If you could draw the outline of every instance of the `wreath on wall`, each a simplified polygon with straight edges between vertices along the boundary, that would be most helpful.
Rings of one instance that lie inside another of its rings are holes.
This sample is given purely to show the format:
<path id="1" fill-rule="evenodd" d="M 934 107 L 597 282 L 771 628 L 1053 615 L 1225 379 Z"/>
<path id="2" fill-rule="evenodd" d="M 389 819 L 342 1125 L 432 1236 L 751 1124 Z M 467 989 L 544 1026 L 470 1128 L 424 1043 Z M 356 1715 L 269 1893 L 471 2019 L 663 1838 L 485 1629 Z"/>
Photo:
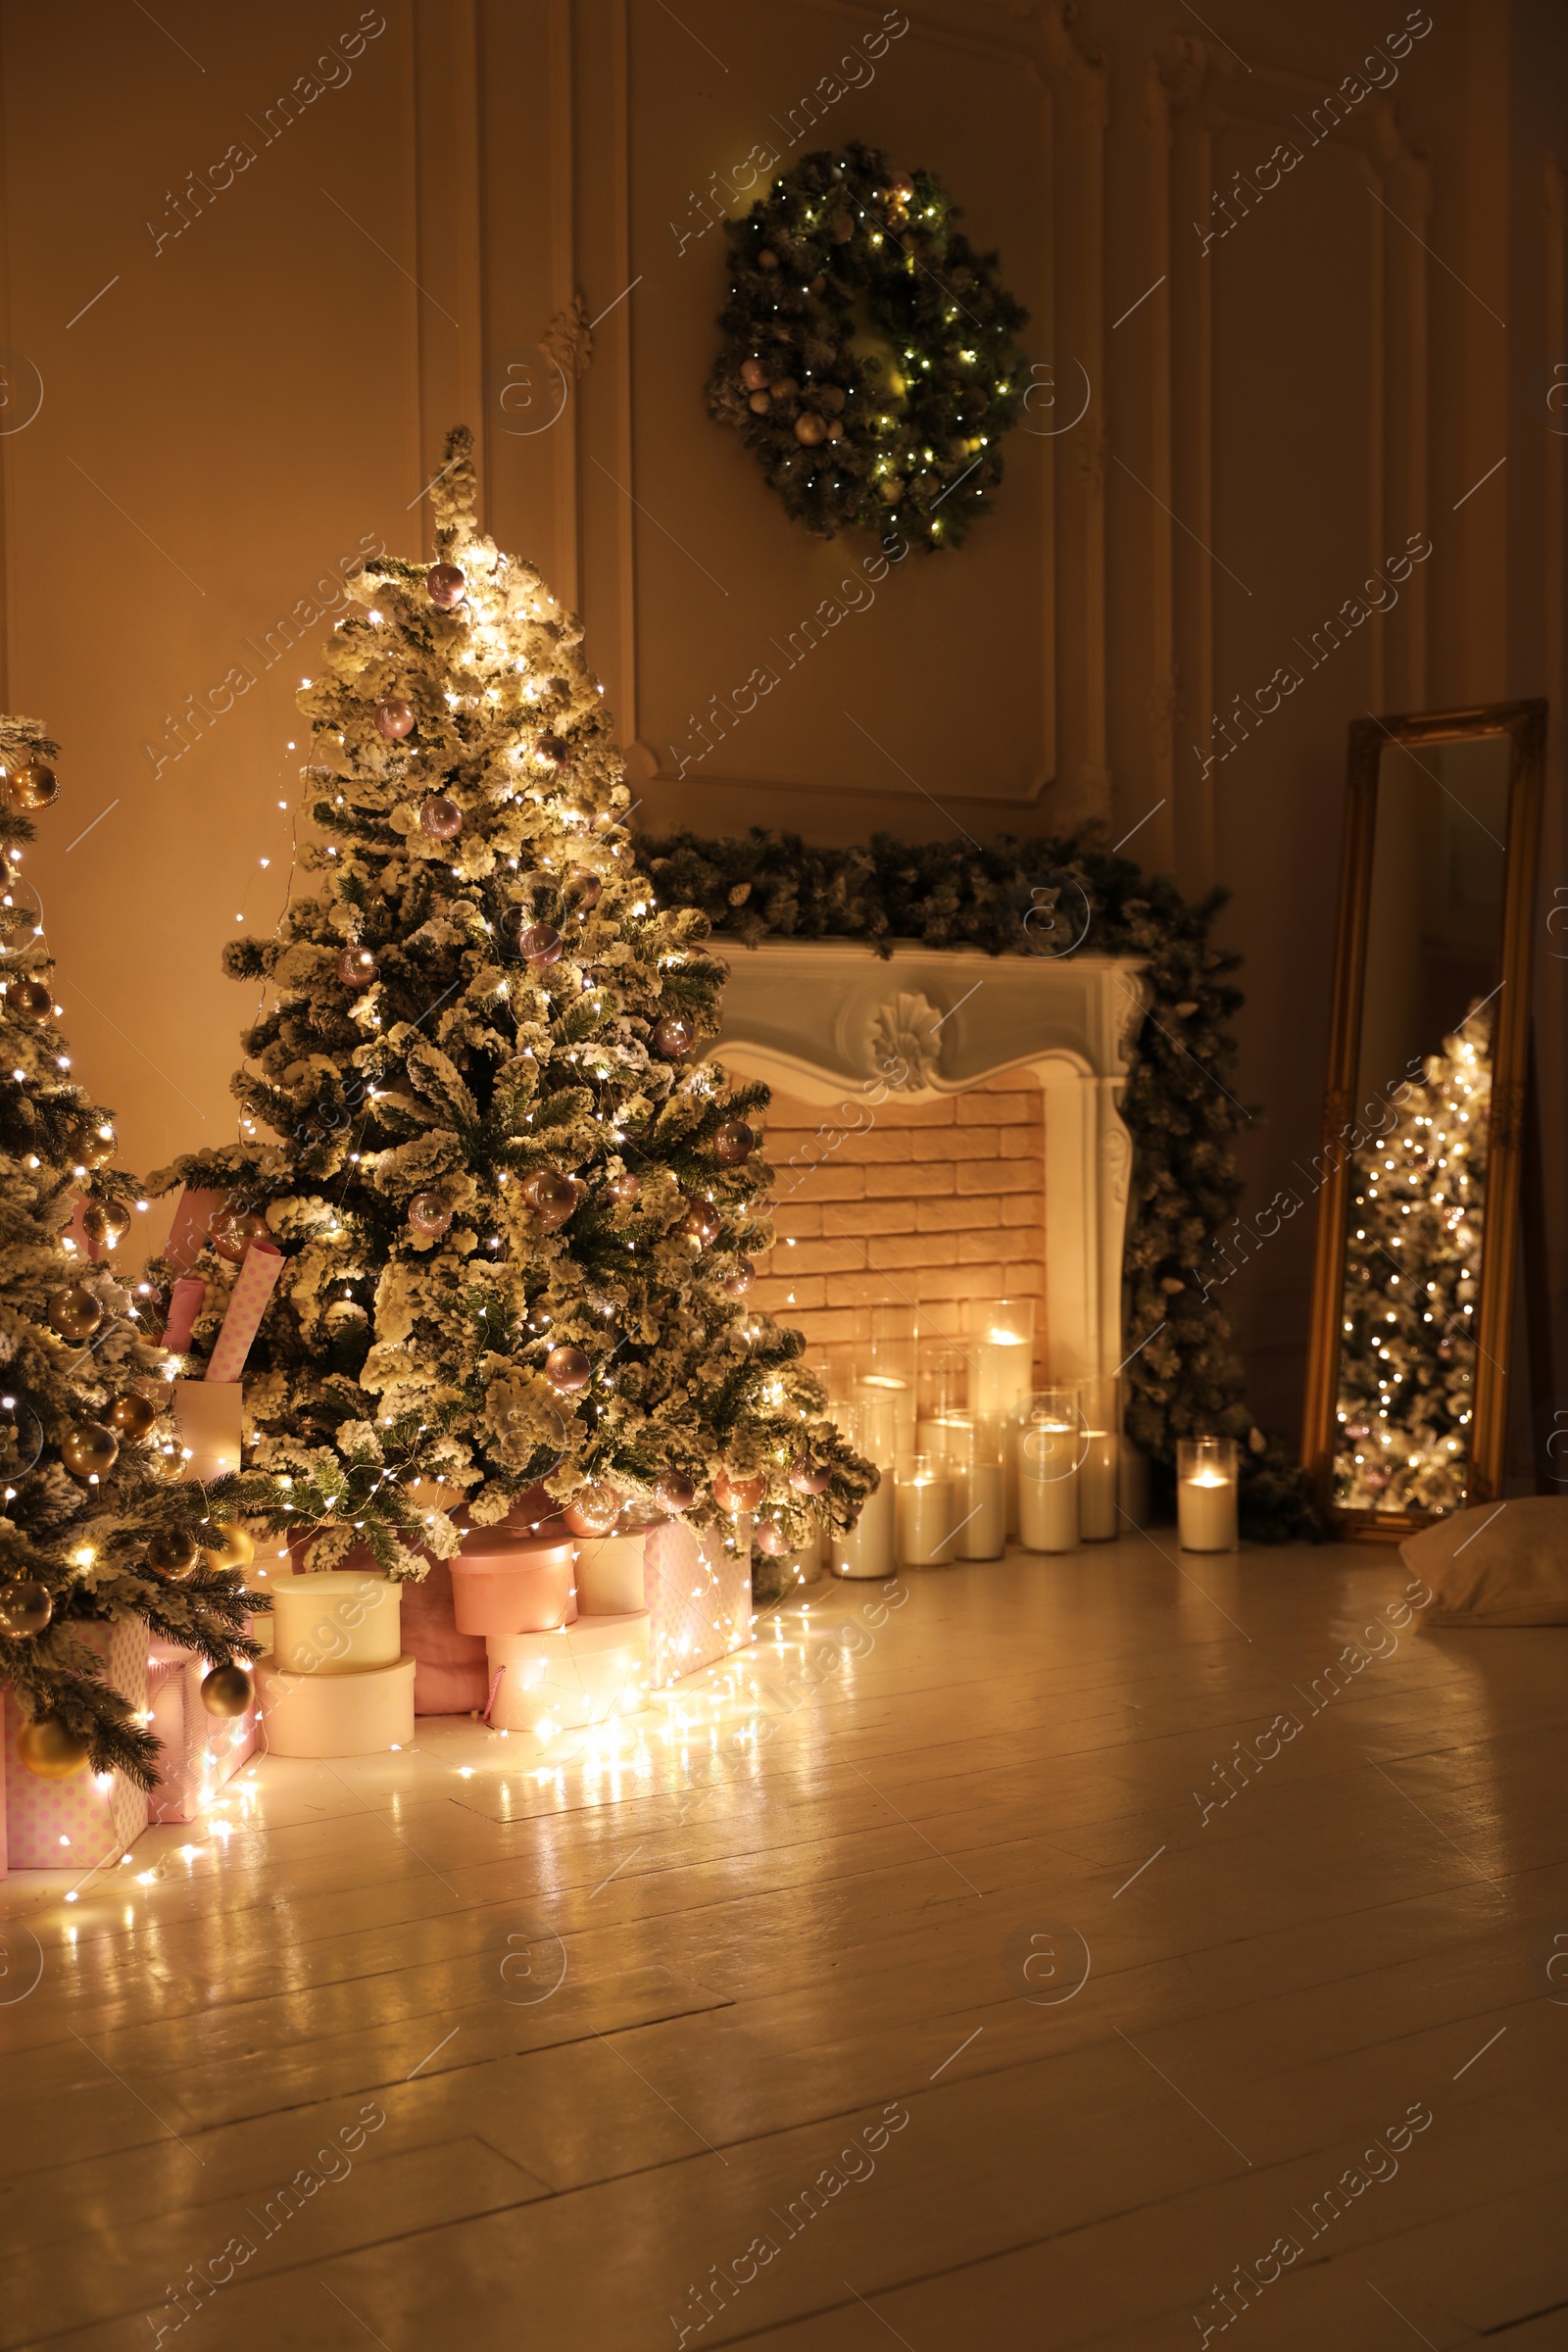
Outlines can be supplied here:
<path id="1" fill-rule="evenodd" d="M 1219 1232 L 1234 1218 L 1242 1193 L 1233 1141 L 1249 1116 L 1236 1098 L 1236 1047 L 1227 1025 L 1244 999 L 1228 977 L 1239 960 L 1214 947 L 1211 927 L 1228 895 L 1219 889 L 1192 903 L 1169 881 L 1105 849 L 1093 825 L 1061 838 L 998 839 L 983 849 L 946 843 L 911 845 L 879 834 L 867 847 L 815 849 L 793 835 L 755 828 L 744 838 L 705 839 L 683 832 L 636 843 L 659 904 L 701 907 L 717 933 L 751 946 L 763 937 L 856 938 L 887 956 L 895 943 L 1054 956 L 1078 952 L 1140 956 L 1150 1000 L 1121 1105 L 1135 1151 L 1125 1253 L 1126 1429 L 1150 1459 L 1164 1499 L 1173 1505 L 1176 1440 L 1210 1430 L 1239 1440 L 1242 1533 L 1263 1543 L 1321 1534 L 1303 1477 L 1284 1440 L 1257 1430 L 1246 1403 L 1244 1372 L 1218 1297 Z"/>
<path id="2" fill-rule="evenodd" d="M 954 225 L 959 210 L 931 172 L 898 172 L 880 151 L 854 142 L 842 153 L 809 154 L 727 231 L 730 292 L 719 321 L 726 337 L 708 386 L 710 414 L 736 430 L 792 514 L 824 539 L 850 527 L 884 531 L 893 519 L 910 543 L 932 550 L 959 545 L 973 519 L 988 509 L 1003 472 L 1001 439 L 1023 406 L 1025 363 L 1014 339 L 1028 316 L 999 283 L 995 255 L 977 255 Z"/>

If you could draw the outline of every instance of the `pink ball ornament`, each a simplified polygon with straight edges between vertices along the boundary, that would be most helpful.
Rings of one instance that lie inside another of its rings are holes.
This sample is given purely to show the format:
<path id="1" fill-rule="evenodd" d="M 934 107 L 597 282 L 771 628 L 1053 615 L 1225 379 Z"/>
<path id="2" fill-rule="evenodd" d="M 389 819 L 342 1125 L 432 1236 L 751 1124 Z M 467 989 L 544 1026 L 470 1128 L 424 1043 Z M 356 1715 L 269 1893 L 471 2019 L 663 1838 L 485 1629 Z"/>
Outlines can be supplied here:
<path id="1" fill-rule="evenodd" d="M 432 603 L 442 610 L 451 610 L 463 601 L 466 587 L 466 577 L 461 567 L 445 563 L 438 563 L 428 569 L 426 575 L 426 587 Z"/>
<path id="2" fill-rule="evenodd" d="M 608 1485 L 595 1484 L 580 1490 L 565 1509 L 564 1515 L 567 1529 L 577 1537 L 596 1538 L 608 1535 L 614 1526 L 620 1508 L 620 1495 Z"/>
<path id="3" fill-rule="evenodd" d="M 760 1475 L 733 1479 L 721 1470 L 713 1480 L 713 1494 L 720 1507 L 733 1516 L 753 1510 L 761 1499 L 765 1489 L 765 1478 Z"/>
<path id="4" fill-rule="evenodd" d="M 581 912 L 591 911 L 597 905 L 602 895 L 603 884 L 599 875 L 586 868 L 572 868 L 566 878 L 566 892 L 574 906 Z"/>
<path id="5" fill-rule="evenodd" d="M 568 1220 L 577 1203 L 577 1188 L 571 1177 L 550 1170 L 537 1171 L 526 1180 L 522 1188 L 524 1195 L 549 1229 L 557 1229 Z"/>
<path id="6" fill-rule="evenodd" d="M 831 1473 L 827 1467 L 802 1457 L 790 1468 L 789 1483 L 793 1491 L 804 1495 L 817 1495 L 825 1492 L 830 1483 Z"/>
<path id="7" fill-rule="evenodd" d="M 346 947 L 338 956 L 335 966 L 338 979 L 347 987 L 358 989 L 368 987 L 378 976 L 378 967 L 373 954 L 368 949 L 357 947 Z"/>
<path id="8" fill-rule="evenodd" d="M 413 1230 L 423 1235 L 438 1235 L 447 1231 L 452 1223 L 453 1209 L 443 1194 L 431 1191 L 416 1194 L 408 1204 L 407 1221 Z"/>
<path id="9" fill-rule="evenodd" d="M 691 1051 L 696 1035 L 694 1024 L 684 1016 L 672 1014 L 663 1016 L 654 1024 L 653 1041 L 658 1052 L 664 1057 L 672 1060 L 681 1058 Z"/>
<path id="10" fill-rule="evenodd" d="M 626 1171 L 611 1181 L 608 1189 L 612 1200 L 623 1205 L 635 1203 L 640 1197 L 642 1188 L 640 1178 L 632 1171 Z"/>
<path id="11" fill-rule="evenodd" d="M 592 1377 L 592 1368 L 589 1358 L 582 1350 L 571 1345 L 563 1345 L 552 1348 L 546 1357 L 544 1368 L 547 1379 L 561 1394 L 575 1395 L 587 1387 Z"/>
<path id="12" fill-rule="evenodd" d="M 401 741 L 412 732 L 416 724 L 416 712 L 406 701 L 390 699 L 377 706 L 373 715 L 373 722 L 377 731 L 388 741 Z"/>
<path id="13" fill-rule="evenodd" d="M 782 1557 L 790 1548 L 787 1538 L 774 1521 L 765 1518 L 759 1521 L 754 1530 L 754 1539 L 760 1550 L 769 1557 Z"/>
<path id="14" fill-rule="evenodd" d="M 755 357 L 750 357 L 741 363 L 741 382 L 750 393 L 763 389 L 768 381 L 767 371 L 760 360 Z"/>
<path id="15" fill-rule="evenodd" d="M 697 1241 L 701 1247 L 709 1247 L 716 1240 L 721 1228 L 721 1218 L 711 1203 L 700 1200 L 692 1203 L 682 1221 L 681 1230 Z"/>
<path id="16" fill-rule="evenodd" d="M 756 1138 L 752 1130 L 742 1119 L 727 1121 L 717 1129 L 713 1139 L 714 1155 L 722 1166 L 734 1166 L 744 1164 L 756 1147 Z"/>
<path id="17" fill-rule="evenodd" d="M 559 960 L 563 951 L 562 937 L 559 931 L 550 923 L 536 923 L 523 928 L 518 936 L 518 951 L 529 964 L 544 966 Z"/>
<path id="18" fill-rule="evenodd" d="M 673 1514 L 688 1511 L 695 1501 L 697 1493 L 695 1482 L 684 1474 L 665 1471 L 656 1480 L 652 1491 L 654 1499 L 662 1511 Z"/>
<path id="19" fill-rule="evenodd" d="M 723 1277 L 722 1288 L 730 1296 L 737 1298 L 746 1297 L 753 1286 L 755 1276 L 752 1267 L 742 1264 Z"/>
<path id="20" fill-rule="evenodd" d="M 569 748 L 565 741 L 558 735 L 552 733 L 541 736 L 536 747 L 536 754 L 540 760 L 559 770 L 565 764 L 569 757 Z"/>
<path id="21" fill-rule="evenodd" d="M 455 838 L 461 833 L 463 825 L 463 812 L 456 803 L 444 795 L 435 795 L 425 800 L 420 810 L 420 826 L 425 833 L 435 839 L 448 840 Z"/>

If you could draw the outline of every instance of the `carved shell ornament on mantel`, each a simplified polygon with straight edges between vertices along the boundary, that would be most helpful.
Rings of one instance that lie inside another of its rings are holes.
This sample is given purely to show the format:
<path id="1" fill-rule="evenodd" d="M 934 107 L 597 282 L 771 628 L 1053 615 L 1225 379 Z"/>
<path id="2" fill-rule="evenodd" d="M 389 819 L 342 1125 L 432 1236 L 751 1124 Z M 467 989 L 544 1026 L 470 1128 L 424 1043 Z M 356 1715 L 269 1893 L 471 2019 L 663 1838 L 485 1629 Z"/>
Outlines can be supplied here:
<path id="1" fill-rule="evenodd" d="M 867 1042 L 871 1067 L 895 1091 L 918 1091 L 930 1085 L 939 1072 L 942 1047 L 941 1024 L 945 1018 L 921 992 L 902 992 L 879 1006 L 871 1016 Z"/>

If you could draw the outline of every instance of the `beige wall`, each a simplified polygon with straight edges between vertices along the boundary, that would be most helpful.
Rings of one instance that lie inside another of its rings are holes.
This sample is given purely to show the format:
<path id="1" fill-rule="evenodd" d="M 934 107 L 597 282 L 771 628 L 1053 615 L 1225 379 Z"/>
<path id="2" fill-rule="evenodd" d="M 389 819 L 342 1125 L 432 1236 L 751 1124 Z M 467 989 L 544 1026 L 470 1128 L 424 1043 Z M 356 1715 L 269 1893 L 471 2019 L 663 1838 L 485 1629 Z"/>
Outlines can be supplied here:
<path id="1" fill-rule="evenodd" d="M 1563 442 L 1546 430 L 1549 365 L 1565 356 L 1564 15 L 1541 0 L 1439 0 L 1390 97 L 1372 96 L 1205 252 L 1211 189 L 1256 170 L 1406 13 L 1395 0 L 1258 0 L 1200 19 L 1170 0 L 1084 8 L 927 0 L 797 152 L 859 135 L 942 172 L 1034 318 L 1027 342 L 1089 406 L 1070 430 L 1015 432 L 998 511 L 957 558 L 906 564 L 703 761 L 689 724 L 769 654 L 864 551 L 790 527 L 747 457 L 705 416 L 721 250 L 697 202 L 883 22 L 882 10 L 808 0 L 381 0 L 363 46 L 285 130 L 266 111 L 362 20 L 355 1 L 281 0 L 266 11 L 7 0 L 0 13 L 6 187 L 3 301 L 13 429 L 0 433 L 7 707 L 42 717 L 63 740 L 66 792 L 36 861 L 81 1068 L 118 1109 L 133 1164 L 224 1133 L 243 995 L 217 972 L 222 939 L 274 916 L 287 883 L 295 683 L 310 671 L 315 585 L 368 540 L 411 549 L 446 424 L 478 425 L 491 525 L 580 602 L 653 823 L 784 823 L 821 840 L 1054 825 L 1099 811 L 1147 862 L 1236 891 L 1222 933 L 1247 957 L 1243 1094 L 1269 1117 L 1245 1148 L 1254 1199 L 1267 1199 L 1316 1140 L 1346 724 L 1358 712 L 1541 692 L 1563 702 Z M 1227 759 L 1208 717 L 1254 692 L 1411 531 L 1434 546 L 1389 618 L 1368 622 Z M 1231 1291 L 1266 1410 L 1292 1416 L 1302 1344 L 1310 1220 L 1298 1216 Z M 1563 976 L 1543 941 L 1546 1066 L 1564 1066 Z M 1549 830 L 1548 880 L 1568 877 L 1560 808 Z M 256 159 L 218 190 L 231 142 Z M 21 430 L 32 368 L 44 406 Z"/>

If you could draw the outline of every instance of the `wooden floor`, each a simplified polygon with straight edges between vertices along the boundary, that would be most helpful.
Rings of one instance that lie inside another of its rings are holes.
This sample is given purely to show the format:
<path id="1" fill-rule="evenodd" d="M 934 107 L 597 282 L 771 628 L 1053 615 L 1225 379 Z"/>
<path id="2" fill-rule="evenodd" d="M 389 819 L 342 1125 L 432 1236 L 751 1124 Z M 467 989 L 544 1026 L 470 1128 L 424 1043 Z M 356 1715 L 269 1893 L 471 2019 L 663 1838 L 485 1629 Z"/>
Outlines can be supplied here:
<path id="1" fill-rule="evenodd" d="M 0 2345 L 447 2352 L 606 2352 L 748 2341 L 781 2352 L 1094 2346 L 1120 2352 L 1240 2341 L 1252 2352 L 1568 2346 L 1568 1632 L 1434 1633 L 1388 1624 L 1408 1581 L 1396 1551 L 1294 1549 L 1182 1563 L 1167 1534 L 1078 1554 L 910 1576 L 901 1588 L 818 1586 L 730 1674 L 699 1677 L 607 1744 L 494 1737 L 466 1722 L 422 1723 L 416 1751 L 339 1766 L 264 1762 L 202 1826 L 156 1830 L 67 1907 L 63 1877 L 13 1877 L 0 1906 L 40 1939 L 42 1979 L 22 1998 L 27 1940 L 10 1928 L 0 1996 Z"/>

